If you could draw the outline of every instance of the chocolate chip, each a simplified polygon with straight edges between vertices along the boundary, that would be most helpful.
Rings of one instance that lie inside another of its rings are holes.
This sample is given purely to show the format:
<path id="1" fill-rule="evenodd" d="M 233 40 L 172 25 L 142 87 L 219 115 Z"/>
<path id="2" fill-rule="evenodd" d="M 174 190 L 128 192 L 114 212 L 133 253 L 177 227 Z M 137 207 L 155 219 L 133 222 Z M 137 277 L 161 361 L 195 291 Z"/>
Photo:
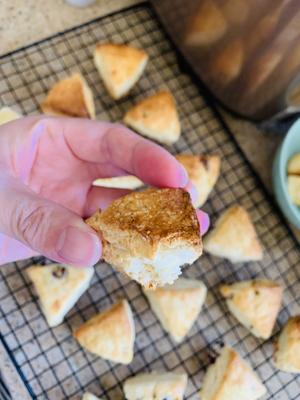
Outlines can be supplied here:
<path id="1" fill-rule="evenodd" d="M 207 170 L 209 169 L 208 158 L 205 156 L 200 156 L 200 160 L 203 164 L 205 169 Z"/>
<path id="2" fill-rule="evenodd" d="M 59 279 L 65 276 L 65 275 L 67 271 L 65 267 L 61 266 L 57 266 L 53 269 L 52 274 L 55 278 L 59 278 Z"/>

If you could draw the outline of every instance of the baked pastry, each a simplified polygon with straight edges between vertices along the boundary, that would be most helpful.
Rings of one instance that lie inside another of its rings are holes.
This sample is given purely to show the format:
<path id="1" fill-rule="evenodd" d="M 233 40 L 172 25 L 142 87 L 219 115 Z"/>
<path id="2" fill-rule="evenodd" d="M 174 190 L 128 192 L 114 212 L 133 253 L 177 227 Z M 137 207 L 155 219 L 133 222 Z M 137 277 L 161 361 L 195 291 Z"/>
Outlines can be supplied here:
<path id="1" fill-rule="evenodd" d="M 109 207 L 102 212 L 98 211 L 85 222 L 101 234 L 103 247 L 102 254 L 104 260 L 123 272 L 146 288 L 153 288 L 174 282 L 181 273 L 180 266 L 193 263 L 202 253 L 202 245 L 198 220 L 188 193 L 182 189 L 148 189 L 142 192 L 131 193 L 112 202 Z"/>
<path id="2" fill-rule="evenodd" d="M 7 106 L 0 108 L 0 125 L 4 124 L 11 121 L 18 119 L 22 116 L 9 107 L 5 107 Z"/>
<path id="3" fill-rule="evenodd" d="M 246 210 L 242 206 L 235 205 L 226 210 L 219 218 L 216 223 L 215 227 L 206 237 L 204 241 L 204 250 L 216 256 L 229 259 L 232 263 L 261 260 L 263 256 L 262 248 L 256 234 L 255 229 Z"/>
<path id="4" fill-rule="evenodd" d="M 128 176 L 119 176 L 108 178 L 102 178 L 96 179 L 93 183 L 94 186 L 98 186 L 103 187 L 110 188 L 129 189 L 133 190 L 141 187 L 145 185 L 144 184 L 140 179 L 135 176 L 131 175 L 126 175 Z"/>
<path id="5" fill-rule="evenodd" d="M 107 309 L 107 310 L 96 315 L 76 329 L 74 333 L 74 336 L 77 340 L 85 349 L 98 356 L 111 361 L 124 364 L 128 364 L 132 361 L 134 353 L 135 330 L 133 317 L 131 309 L 127 301 L 124 300 Z"/>
<path id="6" fill-rule="evenodd" d="M 211 46 L 220 39 L 225 33 L 227 31 L 228 25 L 220 7 L 215 4 L 213 0 L 203 0 L 198 10 L 195 11 L 190 19 L 187 24 L 187 30 L 185 36 L 185 43 L 190 46 Z"/>
<path id="7" fill-rule="evenodd" d="M 153 372 L 149 373 L 140 374 L 126 380 L 123 387 L 126 400 L 166 400 L 164 399 L 173 400 L 183 400 L 183 399 L 187 384 L 187 375 L 183 373 L 164 372 Z"/>
<path id="8" fill-rule="evenodd" d="M 298 206 L 300 206 L 300 175 L 288 175 L 287 180 L 287 182 L 288 192 L 291 199 L 292 203 Z"/>
<path id="9" fill-rule="evenodd" d="M 113 99 L 118 99 L 126 95 L 139 79 L 141 76 L 145 68 L 148 61 L 148 54 L 143 50 L 122 44 L 104 43 L 97 45 L 94 54 L 94 62 L 107 90 Z"/>
<path id="10" fill-rule="evenodd" d="M 154 290 L 143 290 L 148 299 L 152 309 L 161 323 L 163 327 L 172 337 L 177 342 L 181 342 L 191 328 L 200 313 L 206 297 L 207 291 L 206 287 L 201 281 L 192 279 L 178 278 L 172 285 L 168 285 Z"/>
<path id="11" fill-rule="evenodd" d="M 220 172 L 220 157 L 217 155 L 199 155 L 179 154 L 175 156 L 178 161 L 183 165 L 187 172 L 191 181 L 197 189 L 198 193 L 198 198 L 194 205 L 196 207 L 201 207 L 205 203 L 217 180 L 219 176 Z"/>
<path id="12" fill-rule="evenodd" d="M 87 392 L 83 395 L 82 400 L 101 400 L 101 399 L 92 394 L 88 392 Z"/>
<path id="13" fill-rule="evenodd" d="M 300 175 L 300 153 L 296 153 L 294 156 L 289 159 L 287 171 L 288 171 L 288 174 L 291 174 Z M 300 60 L 299 61 L 300 63 Z"/>
<path id="14" fill-rule="evenodd" d="M 82 75 L 78 73 L 74 73 L 74 74 L 56 83 L 50 90 L 46 98 L 41 104 L 41 108 L 44 113 L 57 116 L 81 117 L 84 118 L 95 118 L 95 109 L 92 91 L 91 90 Z"/>
<path id="15" fill-rule="evenodd" d="M 169 144 L 176 142 L 179 138 L 181 130 L 179 118 L 174 97 L 172 95 L 169 91 L 161 91 L 153 95 L 142 100 L 129 109 L 125 115 L 124 120 L 125 124 L 132 128 L 141 134 L 162 143 Z"/>
<path id="16" fill-rule="evenodd" d="M 33 265 L 26 270 L 28 276 L 33 283 L 41 305 L 41 307 L 49 326 L 53 327 L 59 325 L 63 320 L 65 316 L 74 305 L 82 294 L 86 291 L 89 286 L 91 280 L 94 273 L 93 267 L 85 268 L 76 268 L 59 264 L 49 264 L 44 266 L 40 265 Z"/>
<path id="17" fill-rule="evenodd" d="M 293 373 L 300 373 L 300 315 L 290 318 L 284 327 L 274 345 L 274 363 L 277 368 L 283 371 Z"/>
<path id="18" fill-rule="evenodd" d="M 200 391 L 201 400 L 233 400 L 237 399 L 242 400 L 255 400 L 260 398 L 266 393 L 266 389 L 256 374 L 248 364 L 240 357 L 236 351 L 228 347 L 224 347 L 214 363 L 210 365 L 204 377 L 202 388 Z"/>
<path id="19" fill-rule="evenodd" d="M 228 308 L 238 321 L 250 331 L 254 335 L 260 338 L 267 339 L 271 336 L 282 301 L 283 289 L 278 283 L 268 280 L 250 280 L 227 285 L 220 285 L 220 293 L 225 297 Z"/>

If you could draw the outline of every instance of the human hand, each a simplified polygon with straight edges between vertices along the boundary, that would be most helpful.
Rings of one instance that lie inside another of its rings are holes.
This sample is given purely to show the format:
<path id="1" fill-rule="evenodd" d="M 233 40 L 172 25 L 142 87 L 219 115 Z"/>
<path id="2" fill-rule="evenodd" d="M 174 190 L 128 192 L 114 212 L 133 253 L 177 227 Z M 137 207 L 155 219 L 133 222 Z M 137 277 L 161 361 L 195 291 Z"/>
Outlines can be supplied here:
<path id="1" fill-rule="evenodd" d="M 184 187 L 193 195 L 193 186 L 189 183 L 186 172 L 174 157 L 160 146 L 137 135 L 123 126 L 106 122 L 79 119 L 42 117 L 26 117 L 0 127 L 0 264 L 41 254 L 55 261 L 78 266 L 94 265 L 101 257 L 101 244 L 99 238 L 91 228 L 85 224 L 82 218 L 89 216 L 99 208 L 105 208 L 111 201 L 129 192 L 124 190 L 93 187 L 92 183 L 96 178 L 132 174 L 150 185 L 160 187 Z M 202 235 L 207 230 L 209 223 L 208 215 L 198 210 L 198 215 Z"/>

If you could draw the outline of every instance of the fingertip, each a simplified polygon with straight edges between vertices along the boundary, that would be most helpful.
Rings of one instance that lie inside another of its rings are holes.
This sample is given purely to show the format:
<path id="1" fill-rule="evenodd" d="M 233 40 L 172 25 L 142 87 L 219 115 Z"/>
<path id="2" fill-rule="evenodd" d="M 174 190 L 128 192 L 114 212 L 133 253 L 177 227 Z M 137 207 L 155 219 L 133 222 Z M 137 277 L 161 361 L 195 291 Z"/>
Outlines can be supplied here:
<path id="1" fill-rule="evenodd" d="M 209 228 L 210 224 L 210 220 L 209 215 L 205 212 L 201 210 L 197 209 L 199 210 L 196 210 L 197 215 L 200 226 L 200 232 L 202 236 L 206 234 Z"/>

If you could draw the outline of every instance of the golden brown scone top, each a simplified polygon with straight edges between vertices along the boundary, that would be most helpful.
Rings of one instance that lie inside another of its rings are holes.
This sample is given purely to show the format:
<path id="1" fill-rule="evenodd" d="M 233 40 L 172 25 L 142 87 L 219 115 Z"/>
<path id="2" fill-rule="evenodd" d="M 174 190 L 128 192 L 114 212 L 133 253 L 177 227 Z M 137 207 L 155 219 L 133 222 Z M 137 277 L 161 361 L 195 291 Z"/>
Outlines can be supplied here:
<path id="1" fill-rule="evenodd" d="M 88 224 L 98 231 L 100 219 L 102 224 L 108 225 L 116 229 L 129 232 L 132 231 L 137 232 L 148 240 L 155 242 L 162 240 L 186 240 L 200 245 L 199 228 L 199 223 L 194 209 L 191 203 L 190 196 L 184 189 L 147 189 L 146 191 L 133 193 L 116 200 L 105 210 L 101 214 L 100 212 L 87 220 Z"/>
<path id="2" fill-rule="evenodd" d="M 91 117 L 87 106 L 85 97 L 84 92 L 84 85 L 86 85 L 83 77 L 78 73 L 76 73 L 71 76 L 61 80 L 54 85 L 50 90 L 46 98 L 41 104 L 41 108 L 45 113 L 55 115 L 64 115 L 74 117 L 80 117 L 87 118 Z"/>

